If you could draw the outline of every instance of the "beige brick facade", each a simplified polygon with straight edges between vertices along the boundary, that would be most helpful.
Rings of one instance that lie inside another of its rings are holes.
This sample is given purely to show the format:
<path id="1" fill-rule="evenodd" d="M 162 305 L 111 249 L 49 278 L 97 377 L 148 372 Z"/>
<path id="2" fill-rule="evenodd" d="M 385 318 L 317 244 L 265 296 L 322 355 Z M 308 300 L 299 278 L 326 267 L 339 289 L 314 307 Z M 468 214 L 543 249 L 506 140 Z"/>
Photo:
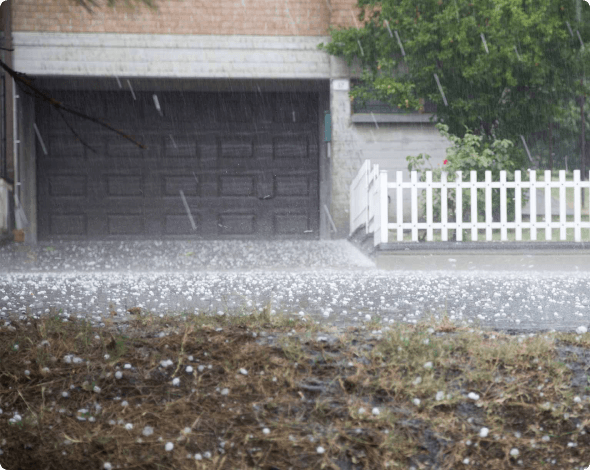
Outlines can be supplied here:
<path id="1" fill-rule="evenodd" d="M 303 36 L 322 36 L 327 34 L 329 25 L 339 27 L 355 25 L 351 13 L 357 15 L 356 0 L 219 0 L 215 2 L 204 0 L 158 0 L 156 10 L 143 5 L 126 6 L 123 0 L 116 7 L 108 7 L 105 0 L 98 0 L 99 6 L 92 14 L 71 0 L 9 0 L 13 2 L 13 31 L 64 32 L 165 34 Z"/>

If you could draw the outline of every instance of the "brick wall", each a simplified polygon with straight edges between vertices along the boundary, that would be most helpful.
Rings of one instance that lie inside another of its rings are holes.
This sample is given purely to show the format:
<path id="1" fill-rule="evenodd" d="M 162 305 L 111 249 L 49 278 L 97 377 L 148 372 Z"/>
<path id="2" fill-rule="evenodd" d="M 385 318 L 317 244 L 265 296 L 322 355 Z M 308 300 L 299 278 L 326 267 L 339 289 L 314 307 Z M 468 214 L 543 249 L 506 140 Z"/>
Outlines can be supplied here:
<path id="1" fill-rule="evenodd" d="M 116 33 L 230 35 L 320 36 L 327 34 L 330 23 L 338 27 L 354 25 L 351 10 L 357 15 L 356 0 L 220 0 L 213 2 L 206 0 L 157 0 L 158 9 L 154 10 L 144 5 L 126 6 L 124 0 L 120 0 L 116 7 L 108 7 L 105 0 L 98 0 L 99 7 L 91 14 L 71 0 L 9 0 L 13 2 L 14 31 L 24 31 Z"/>

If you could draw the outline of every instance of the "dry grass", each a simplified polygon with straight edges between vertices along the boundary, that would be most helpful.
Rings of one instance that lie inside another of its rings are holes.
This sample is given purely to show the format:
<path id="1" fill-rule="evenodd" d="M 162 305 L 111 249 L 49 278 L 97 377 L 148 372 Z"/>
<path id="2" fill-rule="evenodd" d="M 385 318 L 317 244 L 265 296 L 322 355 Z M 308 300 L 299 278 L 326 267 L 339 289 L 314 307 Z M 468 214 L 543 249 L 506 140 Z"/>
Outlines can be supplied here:
<path id="1" fill-rule="evenodd" d="M 82 469 L 125 468 L 148 469 L 298 469 L 465 468 L 584 468 L 590 461 L 590 440 L 585 428 L 590 422 L 586 369 L 590 363 L 590 335 L 544 333 L 529 337 L 459 327 L 447 320 L 410 325 L 402 324 L 381 333 L 362 328 L 326 331 L 307 319 L 268 315 L 268 309 L 261 314 L 234 316 L 191 315 L 161 318 L 150 314 L 136 315 L 125 330 L 113 323 L 100 328 L 55 314 L 38 319 L 18 320 L 0 326 L 0 463 L 7 469 Z"/>

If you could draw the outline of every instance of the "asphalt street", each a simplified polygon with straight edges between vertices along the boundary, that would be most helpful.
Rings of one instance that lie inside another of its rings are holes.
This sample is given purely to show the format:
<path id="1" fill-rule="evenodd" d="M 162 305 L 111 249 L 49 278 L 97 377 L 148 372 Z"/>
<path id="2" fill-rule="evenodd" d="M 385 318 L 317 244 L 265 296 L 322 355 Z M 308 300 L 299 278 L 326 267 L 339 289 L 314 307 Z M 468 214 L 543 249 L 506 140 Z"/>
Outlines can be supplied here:
<path id="1" fill-rule="evenodd" d="M 590 298 L 590 251 L 515 252 L 402 252 L 381 254 L 375 263 L 346 240 L 332 241 L 248 241 L 44 242 L 34 247 L 10 243 L 0 248 L 0 319 L 10 314 L 39 315 L 55 311 L 88 319 L 99 325 L 114 310 L 119 321 L 130 317 L 126 310 L 134 306 L 158 314 L 190 314 L 201 311 L 222 315 L 251 312 L 270 305 L 271 311 L 310 316 L 316 320 L 341 326 L 379 319 L 385 327 L 399 321 L 418 322 L 422 317 L 446 315 L 456 322 L 506 330 L 574 330 L 579 326 L 589 326 Z"/>

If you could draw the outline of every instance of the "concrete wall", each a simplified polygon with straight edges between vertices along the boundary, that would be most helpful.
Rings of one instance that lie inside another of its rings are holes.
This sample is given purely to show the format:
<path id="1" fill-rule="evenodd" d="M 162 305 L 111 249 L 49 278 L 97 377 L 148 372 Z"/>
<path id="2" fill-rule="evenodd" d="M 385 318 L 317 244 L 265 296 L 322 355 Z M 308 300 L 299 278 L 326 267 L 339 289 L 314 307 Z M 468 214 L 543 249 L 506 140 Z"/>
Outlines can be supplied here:
<path id="1" fill-rule="evenodd" d="M 446 156 L 446 150 L 452 143 L 442 137 L 432 122 L 413 123 L 401 122 L 399 123 L 380 123 L 378 128 L 373 124 L 354 124 L 355 131 L 362 143 L 362 151 L 363 159 L 370 159 L 373 164 L 378 164 L 380 169 L 388 171 L 388 181 L 395 181 L 397 171 L 402 170 L 404 180 L 409 182 L 410 178 L 406 157 L 418 155 L 424 153 L 431 156 L 430 162 L 435 169 L 439 164 L 441 167 Z M 409 222 L 411 214 L 410 189 L 405 189 L 403 197 L 404 205 L 404 220 Z M 389 190 L 390 199 L 389 212 L 390 221 L 396 216 L 396 190 Z"/>
<path id="2" fill-rule="evenodd" d="M 126 34 L 27 32 L 19 31 L 14 33 L 14 64 L 16 70 L 32 75 L 53 76 L 82 76 L 194 78 L 222 78 L 313 79 L 330 77 L 330 57 L 316 48 L 319 43 L 330 41 L 329 36 L 312 37 L 298 36 L 157 35 L 145 34 Z"/>
<path id="3" fill-rule="evenodd" d="M 381 170 L 388 170 L 388 180 L 395 180 L 397 170 L 403 170 L 405 180 L 409 180 L 406 157 L 425 153 L 430 155 L 432 166 L 441 165 L 446 155 L 446 149 L 452 144 L 441 136 L 433 124 L 423 115 L 409 115 L 379 116 L 379 120 L 388 119 L 398 122 L 355 122 L 351 113 L 351 104 L 347 89 L 340 91 L 331 86 L 332 135 L 334 140 L 332 160 L 332 182 L 333 186 L 331 210 L 340 236 L 344 233 L 348 236 L 349 220 L 349 185 L 365 160 L 369 159 L 374 164 L 378 164 Z M 410 215 L 409 189 L 405 191 L 404 198 L 404 219 L 408 219 Z M 396 207 L 396 192 L 391 190 L 390 217 L 394 216 Z"/>

